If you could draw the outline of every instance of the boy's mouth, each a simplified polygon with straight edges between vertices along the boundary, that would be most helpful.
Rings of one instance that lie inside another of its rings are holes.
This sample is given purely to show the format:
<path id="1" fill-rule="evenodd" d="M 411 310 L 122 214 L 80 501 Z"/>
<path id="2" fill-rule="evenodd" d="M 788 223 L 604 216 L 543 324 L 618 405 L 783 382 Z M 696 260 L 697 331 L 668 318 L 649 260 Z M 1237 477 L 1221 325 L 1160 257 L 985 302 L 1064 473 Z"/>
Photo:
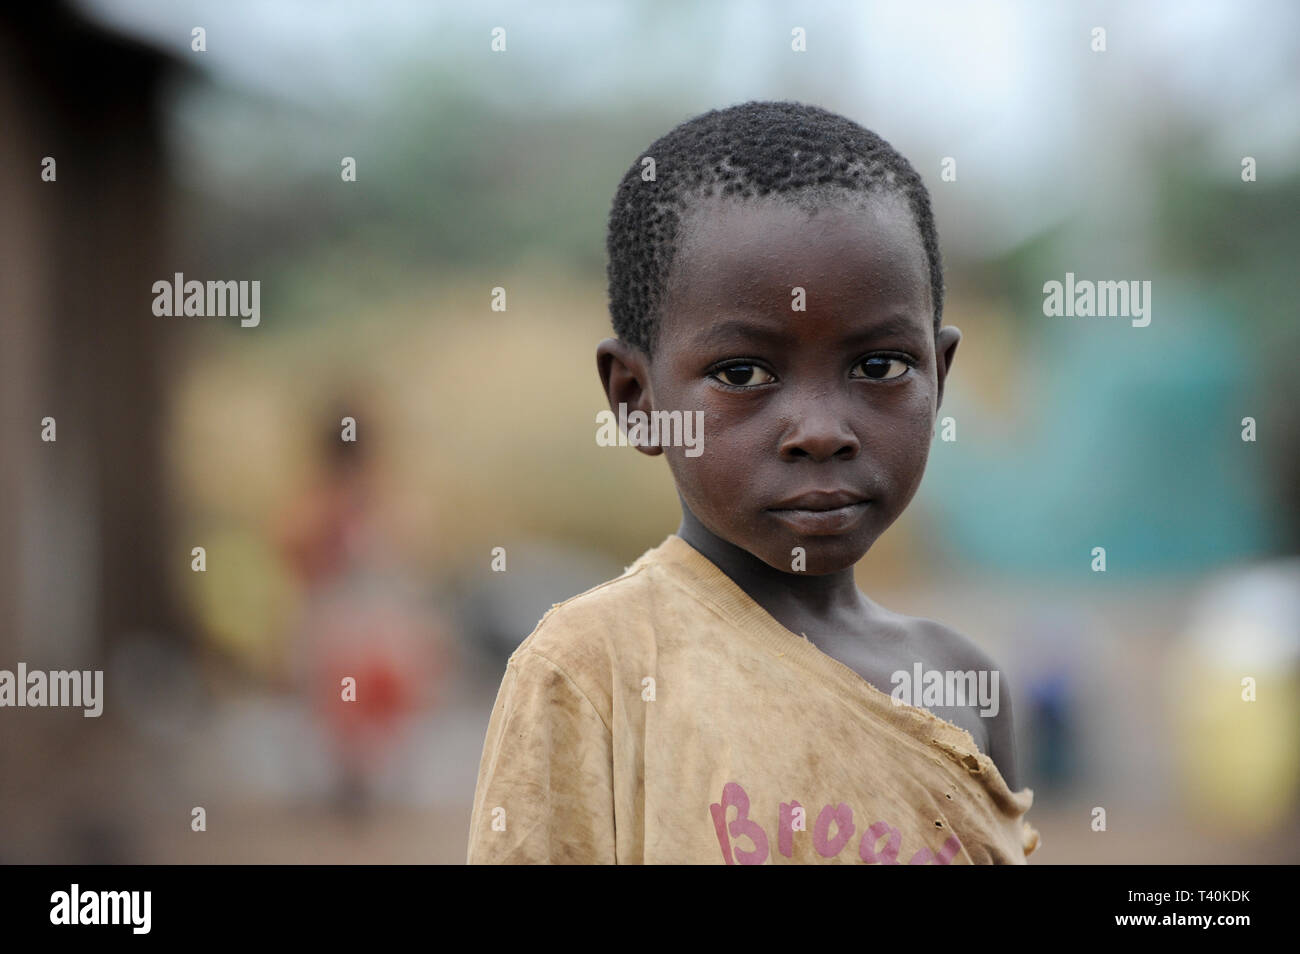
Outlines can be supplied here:
<path id="1" fill-rule="evenodd" d="M 814 535 L 841 533 L 853 527 L 867 510 L 870 501 L 859 494 L 845 490 L 830 491 L 814 491 L 793 497 L 766 509 L 788 526 L 800 533 Z"/>

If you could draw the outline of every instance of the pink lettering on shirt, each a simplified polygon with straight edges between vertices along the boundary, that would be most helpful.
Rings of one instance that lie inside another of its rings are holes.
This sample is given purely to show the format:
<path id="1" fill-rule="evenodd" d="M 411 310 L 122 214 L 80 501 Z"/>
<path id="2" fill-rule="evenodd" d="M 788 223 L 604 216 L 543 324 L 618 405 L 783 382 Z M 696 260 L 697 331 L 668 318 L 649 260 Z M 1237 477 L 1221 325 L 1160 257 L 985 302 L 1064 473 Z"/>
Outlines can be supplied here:
<path id="1" fill-rule="evenodd" d="M 859 847 L 859 856 L 865 863 L 898 864 L 898 854 L 901 843 L 901 834 L 898 829 L 894 828 L 883 821 L 877 821 L 865 831 Z M 884 849 L 876 851 L 881 838 L 887 835 L 888 839 Z"/>
<path id="2" fill-rule="evenodd" d="M 735 781 L 725 783 L 721 800 L 709 806 L 716 834 L 726 864 L 756 865 L 765 863 L 769 856 L 768 835 L 760 824 L 749 817 L 750 799 L 744 788 Z M 814 849 L 824 858 L 837 857 L 856 832 L 852 808 L 842 802 L 834 806 L 827 804 L 820 813 L 812 833 Z M 863 832 L 857 854 L 864 863 L 897 864 L 901 845 L 901 831 L 883 820 L 875 822 Z M 788 858 L 793 856 L 793 811 L 801 807 L 798 800 L 780 804 L 778 815 L 778 852 Z M 922 847 L 913 854 L 908 864 L 950 864 L 962 847 L 956 835 L 950 835 L 936 855 L 929 847 Z M 733 839 L 748 839 L 753 847 L 747 850 L 733 844 Z M 728 811 L 734 807 L 737 816 L 728 823 Z M 831 837 L 832 823 L 836 833 Z"/>
<path id="3" fill-rule="evenodd" d="M 960 848 L 960 843 L 955 836 L 950 836 L 945 842 L 938 855 L 934 857 L 929 848 L 920 848 L 910 861 L 908 865 L 925 864 L 949 864 Z"/>
<path id="4" fill-rule="evenodd" d="M 835 857 L 840 852 L 856 830 L 853 820 L 852 809 L 842 802 L 833 809 L 831 805 L 826 805 L 819 815 L 813 834 L 814 849 L 825 858 Z M 829 828 L 832 821 L 836 823 L 838 831 L 834 839 L 829 838 Z"/>
<path id="5" fill-rule="evenodd" d="M 729 782 L 724 787 L 721 803 L 711 803 L 710 809 L 726 864 L 758 865 L 766 861 L 769 853 L 767 836 L 760 824 L 748 818 L 749 798 L 742 786 L 734 782 Z M 737 808 L 737 817 L 729 824 L 731 838 L 748 837 L 754 845 L 753 851 L 744 851 L 737 847 L 734 851 L 734 862 L 732 857 L 733 851 L 727 835 L 728 827 L 726 823 L 727 809 L 733 806 Z"/>
<path id="6" fill-rule="evenodd" d="M 778 850 L 787 858 L 792 857 L 793 843 L 793 829 L 792 824 L 794 810 L 802 807 L 798 801 L 793 800 L 789 803 L 780 803 L 778 815 Z"/>

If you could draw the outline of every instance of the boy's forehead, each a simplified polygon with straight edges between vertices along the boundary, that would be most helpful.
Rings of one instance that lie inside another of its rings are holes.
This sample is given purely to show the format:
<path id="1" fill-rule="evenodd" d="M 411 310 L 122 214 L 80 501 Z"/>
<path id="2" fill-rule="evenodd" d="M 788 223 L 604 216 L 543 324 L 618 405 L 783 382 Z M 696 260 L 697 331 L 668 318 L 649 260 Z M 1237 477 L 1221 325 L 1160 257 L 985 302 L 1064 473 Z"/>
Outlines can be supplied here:
<path id="1" fill-rule="evenodd" d="M 908 311 L 929 309 L 928 260 L 907 199 L 895 193 L 850 193 L 845 200 L 810 209 L 781 198 L 765 197 L 743 201 L 711 196 L 690 208 L 682 223 L 665 297 L 666 312 L 703 308 L 712 311 L 789 305 L 796 287 L 827 302 L 885 306 Z"/>

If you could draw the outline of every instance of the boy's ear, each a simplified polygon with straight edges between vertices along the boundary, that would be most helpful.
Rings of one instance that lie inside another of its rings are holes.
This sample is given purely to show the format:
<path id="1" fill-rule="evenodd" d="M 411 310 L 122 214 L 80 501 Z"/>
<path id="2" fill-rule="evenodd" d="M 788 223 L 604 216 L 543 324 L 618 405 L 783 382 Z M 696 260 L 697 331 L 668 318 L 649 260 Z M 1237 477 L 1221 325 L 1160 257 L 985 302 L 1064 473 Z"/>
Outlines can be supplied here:
<path id="1" fill-rule="evenodd" d="M 653 411 L 653 398 L 649 382 L 649 356 L 619 339 L 607 338 L 599 342 L 596 353 L 598 372 L 612 412 L 619 418 L 619 406 L 624 404 L 627 415 L 638 409 L 648 416 Z M 634 444 L 638 450 L 650 456 L 663 454 L 662 448 L 657 446 L 642 446 Z"/>
<path id="2" fill-rule="evenodd" d="M 938 391 L 936 407 L 936 413 L 942 402 L 946 378 L 952 364 L 957 346 L 961 338 L 961 333 L 959 329 L 953 326 L 942 326 L 936 336 L 936 366 Z"/>

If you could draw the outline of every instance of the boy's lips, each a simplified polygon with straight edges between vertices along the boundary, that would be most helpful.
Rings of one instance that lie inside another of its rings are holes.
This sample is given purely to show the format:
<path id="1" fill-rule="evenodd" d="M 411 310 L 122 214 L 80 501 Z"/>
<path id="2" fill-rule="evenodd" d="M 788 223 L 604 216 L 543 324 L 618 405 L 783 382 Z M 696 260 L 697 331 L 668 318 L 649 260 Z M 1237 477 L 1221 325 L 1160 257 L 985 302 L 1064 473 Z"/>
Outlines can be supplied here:
<path id="1" fill-rule="evenodd" d="M 870 503 L 863 495 L 847 490 L 813 491 L 790 498 L 771 507 L 767 511 L 798 532 L 809 535 L 834 534 L 850 529 L 865 513 Z"/>
<path id="2" fill-rule="evenodd" d="M 768 510 L 828 511 L 867 501 L 866 496 L 850 490 L 838 489 L 836 490 L 819 490 L 806 492 L 770 506 Z"/>

